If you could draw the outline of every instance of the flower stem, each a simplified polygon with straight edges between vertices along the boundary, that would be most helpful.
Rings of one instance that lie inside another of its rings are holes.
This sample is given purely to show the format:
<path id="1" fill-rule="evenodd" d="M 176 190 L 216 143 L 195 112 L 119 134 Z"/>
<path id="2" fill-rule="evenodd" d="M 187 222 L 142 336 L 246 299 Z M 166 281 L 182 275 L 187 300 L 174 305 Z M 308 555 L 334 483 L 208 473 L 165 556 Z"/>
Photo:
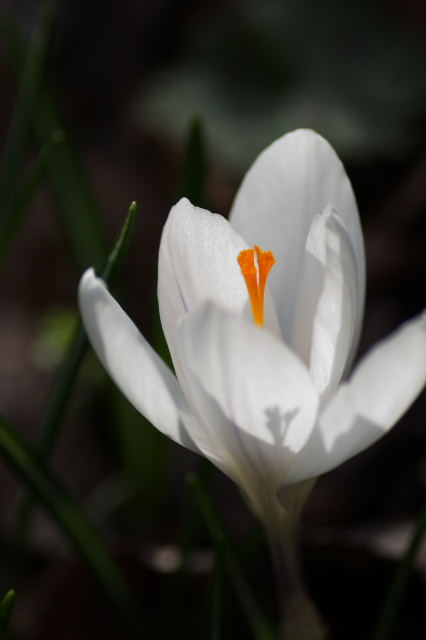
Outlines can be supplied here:
<path id="1" fill-rule="evenodd" d="M 271 539 L 270 543 L 277 576 L 278 590 L 282 612 L 282 621 L 280 629 L 280 640 L 325 640 L 328 634 L 328 630 L 314 604 L 311 600 L 306 591 L 302 575 L 300 560 L 300 552 L 297 537 L 297 527 L 292 526 L 285 530 L 284 535 L 279 539 Z"/>
<path id="2" fill-rule="evenodd" d="M 302 575 L 300 552 L 298 541 L 298 527 L 300 515 L 306 501 L 315 483 L 313 479 L 285 489 L 279 497 L 282 508 L 279 512 L 275 511 L 268 514 L 264 513 L 262 519 L 266 529 L 276 572 L 279 600 L 282 616 L 282 623 L 280 629 L 280 640 L 325 640 L 328 634 L 327 630 L 316 607 L 307 594 Z"/>

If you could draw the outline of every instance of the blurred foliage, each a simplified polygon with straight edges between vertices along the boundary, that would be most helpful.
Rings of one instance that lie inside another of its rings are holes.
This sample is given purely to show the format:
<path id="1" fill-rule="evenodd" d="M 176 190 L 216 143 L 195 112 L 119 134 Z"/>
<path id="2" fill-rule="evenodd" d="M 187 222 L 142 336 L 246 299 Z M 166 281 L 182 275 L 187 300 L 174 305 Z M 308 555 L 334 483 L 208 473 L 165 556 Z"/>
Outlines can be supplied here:
<path id="1" fill-rule="evenodd" d="M 62 419 L 82 361 L 88 347 L 88 342 L 81 322 L 76 323 L 75 314 L 61 312 L 44 318 L 41 326 L 42 330 L 33 345 L 33 357 L 40 368 L 53 366 L 63 359 L 63 363 L 49 397 L 37 431 L 35 447 L 40 461 L 47 459 L 59 433 Z M 136 213 L 136 204 L 132 202 L 129 212 L 111 251 L 106 260 L 101 274 L 108 285 L 113 285 L 128 249 Z M 22 501 L 18 510 L 12 543 L 14 551 L 11 555 L 16 556 L 22 553 L 25 538 L 30 524 L 32 507 L 31 491 Z"/>
<path id="2" fill-rule="evenodd" d="M 4 147 L 3 156 L 0 172 L 0 204 L 4 207 L 15 190 L 18 177 L 28 145 L 30 131 L 37 105 L 42 77 L 44 70 L 51 30 L 54 7 L 51 2 L 45 2 L 40 5 L 38 20 L 26 53 L 22 52 L 21 69 L 16 101 Z M 12 24 L 10 20 L 2 16 L 1 26 L 4 35 Z M 52 132 L 54 128 L 44 138 L 43 143 Z"/>
<path id="3" fill-rule="evenodd" d="M 227 579 L 232 585 L 245 618 L 249 624 L 250 633 L 255 640 L 276 640 L 276 636 L 269 621 L 264 614 L 254 593 L 248 582 L 218 514 L 206 491 L 204 486 L 197 474 L 191 473 L 186 478 L 198 507 L 216 547 L 217 569 L 220 573 L 220 564 L 223 560 L 226 571 Z M 212 615 L 219 615 L 219 610 L 217 598 L 219 594 L 214 592 L 211 599 Z M 220 621 L 216 619 L 211 631 L 215 631 L 220 625 Z M 219 584 L 213 587 L 219 590 Z"/>
<path id="4" fill-rule="evenodd" d="M 204 126 L 202 120 L 199 116 L 194 116 L 191 121 L 180 175 L 173 199 L 176 203 L 180 198 L 185 197 L 190 200 L 193 205 L 207 209 L 206 197 L 207 168 L 207 154 L 204 131 Z"/>
<path id="5" fill-rule="evenodd" d="M 17 231 L 33 198 L 45 176 L 64 140 L 64 135 L 61 129 L 56 129 L 51 135 L 40 151 L 32 164 L 31 169 L 26 175 L 13 197 L 8 200 L 2 208 L 0 220 L 0 266 L 7 255 L 7 250 L 12 244 L 14 235 Z"/>
<path id="6" fill-rule="evenodd" d="M 15 599 L 15 592 L 11 589 L 4 597 L 0 603 L 0 638 L 6 629 L 14 605 Z"/>
<path id="7" fill-rule="evenodd" d="M 11 161 L 6 159 L 5 166 L 15 169 L 22 154 L 28 144 L 30 125 L 37 141 L 43 146 L 54 132 L 63 130 L 61 118 L 49 92 L 44 85 L 40 86 L 47 36 L 55 4 L 47 1 L 40 4 L 39 15 L 39 25 L 35 28 L 32 44 L 27 48 L 18 29 L 14 15 L 10 7 L 3 7 L 0 22 L 2 38 L 13 69 L 23 89 L 18 92 L 17 103 L 12 118 L 12 124 L 8 139 L 13 138 L 10 144 L 11 150 Z M 106 254 L 103 228 L 100 222 L 99 212 L 84 173 L 69 141 L 63 139 L 60 150 L 53 162 L 49 163 L 49 186 L 56 205 L 57 217 L 62 227 L 64 239 L 78 273 L 92 265 L 99 268 L 105 259 Z M 31 96 L 31 102 L 25 98 L 28 92 Z M 18 136 L 12 135 L 16 128 Z M 7 169 L 6 177 L 12 170 Z M 14 143 L 15 137 L 19 144 Z"/>
<path id="8" fill-rule="evenodd" d="M 214 156 L 236 174 L 241 175 L 253 157 L 283 133 L 300 127 L 313 128 L 329 140 L 342 157 L 353 160 L 394 156 L 406 152 L 418 143 L 416 127 L 412 125 L 424 115 L 426 88 L 424 81 L 426 48 L 424 41 L 394 19 L 386 4 L 377 4 L 365 1 L 313 0 L 251 0 L 236 3 L 229 7 L 225 20 L 220 10 L 192 27 L 185 39 L 186 54 L 160 71 L 144 86 L 134 107 L 135 118 L 144 126 L 154 127 L 160 137 L 180 138 L 192 113 L 198 112 L 206 122 Z"/>
<path id="9" fill-rule="evenodd" d="M 408 582 L 412 572 L 414 562 L 419 552 L 420 545 L 426 533 L 426 502 L 420 513 L 410 541 L 402 558 L 398 566 L 393 580 L 390 587 L 388 596 L 385 602 L 381 616 L 374 635 L 373 640 L 388 640 L 391 636 L 401 609 L 402 600 L 405 594 Z"/>
<path id="10" fill-rule="evenodd" d="M 0 169 L 0 264 L 3 260 L 5 253 L 19 227 L 25 212 L 51 163 L 55 153 L 63 142 L 64 136 L 60 129 L 52 128 L 46 132 L 41 141 L 42 148 L 25 180 L 21 178 L 29 146 L 31 130 L 37 107 L 50 37 L 54 9 L 51 3 L 41 3 L 38 20 L 26 53 L 22 53 L 21 68 L 15 104 L 2 152 L 2 159 Z M 6 11 L 6 15 L 0 14 L 0 25 L 2 34 L 7 35 L 13 23 Z"/>
<path id="11" fill-rule="evenodd" d="M 55 369 L 63 360 L 66 352 L 71 340 L 77 319 L 75 310 L 63 308 L 50 308 L 39 319 L 31 349 L 31 356 L 34 363 L 41 370 L 47 370 Z"/>
<path id="12" fill-rule="evenodd" d="M 99 582 L 119 618 L 128 638 L 139 639 L 142 627 L 142 615 L 134 595 L 115 564 L 94 528 L 55 476 L 51 474 L 14 429 L 0 417 L 0 447 L 3 457 L 14 469 L 25 485 L 29 487 L 48 510 L 78 551 Z"/>

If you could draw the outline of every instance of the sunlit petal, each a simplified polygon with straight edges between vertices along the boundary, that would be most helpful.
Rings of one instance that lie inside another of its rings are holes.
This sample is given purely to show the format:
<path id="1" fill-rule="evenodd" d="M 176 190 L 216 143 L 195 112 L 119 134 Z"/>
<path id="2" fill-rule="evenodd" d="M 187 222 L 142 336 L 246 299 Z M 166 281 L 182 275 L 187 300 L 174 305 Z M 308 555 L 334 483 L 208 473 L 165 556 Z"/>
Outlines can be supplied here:
<path id="1" fill-rule="evenodd" d="M 322 397 L 323 403 L 336 388 L 344 371 L 351 347 L 354 333 L 357 311 L 357 273 L 355 257 L 350 238 L 343 222 L 335 207 L 329 205 L 320 217 L 315 215 L 307 240 L 295 306 L 292 346 L 308 365 L 317 390 Z"/>
<path id="2" fill-rule="evenodd" d="M 182 361 L 198 410 L 216 438 L 223 446 L 229 457 L 229 464 L 242 486 L 255 484 L 259 493 L 272 490 L 274 495 L 295 454 L 301 449 L 309 436 L 316 417 L 318 398 L 306 367 L 284 343 L 239 315 L 227 311 L 208 301 L 184 319 L 180 324 L 179 341 Z"/>
<path id="3" fill-rule="evenodd" d="M 166 435 L 194 451 L 199 450 L 189 435 L 187 427 L 196 432 L 197 424 L 175 376 L 150 346 L 127 315 L 109 293 L 103 281 L 95 276 L 93 269 L 88 269 L 82 277 L 79 288 L 79 305 L 86 332 L 97 355 L 112 378 L 130 402 L 158 429 Z"/>
<path id="4" fill-rule="evenodd" d="M 300 451 L 286 480 L 287 483 L 299 482 L 308 478 L 317 476 L 335 467 L 372 444 L 386 433 L 411 405 L 426 384 L 426 312 L 406 323 L 368 352 L 356 367 L 349 381 L 341 385 L 336 394 L 325 409 L 318 424 L 304 448 Z"/>
<path id="5" fill-rule="evenodd" d="M 362 234 L 356 202 L 351 185 L 343 166 L 332 147 L 322 137 L 310 130 L 299 130 L 284 136 L 276 141 L 259 156 L 246 175 L 235 200 L 229 221 L 250 245 L 257 244 L 272 251 L 277 259 L 277 263 L 271 273 L 269 282 L 279 317 L 284 340 L 290 344 L 292 332 L 294 306 L 298 288 L 298 280 L 307 237 L 315 214 L 320 214 L 330 202 L 334 203 L 340 214 L 348 232 L 354 251 L 357 265 L 358 307 L 354 343 L 350 357 L 355 351 L 361 326 L 365 285 L 365 260 Z"/>

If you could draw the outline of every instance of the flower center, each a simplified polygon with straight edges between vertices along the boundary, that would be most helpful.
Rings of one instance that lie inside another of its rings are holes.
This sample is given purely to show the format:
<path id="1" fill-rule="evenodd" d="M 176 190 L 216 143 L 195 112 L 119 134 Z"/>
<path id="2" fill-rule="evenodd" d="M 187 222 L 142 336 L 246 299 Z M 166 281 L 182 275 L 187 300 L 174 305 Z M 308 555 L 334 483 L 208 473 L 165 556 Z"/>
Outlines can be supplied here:
<path id="1" fill-rule="evenodd" d="M 255 324 L 262 327 L 264 326 L 264 297 L 266 282 L 270 270 L 275 263 L 275 259 L 272 251 L 262 251 L 256 244 L 253 249 L 247 249 L 240 252 L 237 259 L 247 287 Z M 255 251 L 257 259 L 257 268 L 255 263 L 254 256 Z"/>

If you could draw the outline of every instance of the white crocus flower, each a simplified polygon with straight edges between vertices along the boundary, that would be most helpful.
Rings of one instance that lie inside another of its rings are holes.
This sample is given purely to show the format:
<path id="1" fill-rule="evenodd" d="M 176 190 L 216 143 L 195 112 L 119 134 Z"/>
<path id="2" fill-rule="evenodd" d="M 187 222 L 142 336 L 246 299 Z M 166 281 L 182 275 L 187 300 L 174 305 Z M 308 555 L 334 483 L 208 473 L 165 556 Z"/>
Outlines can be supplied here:
<path id="1" fill-rule="evenodd" d="M 185 198 L 172 208 L 164 228 L 160 246 L 158 292 L 161 320 L 177 376 L 158 357 L 91 268 L 83 275 L 79 290 L 81 314 L 91 343 L 108 372 L 130 402 L 164 434 L 195 452 L 201 453 L 237 483 L 273 539 L 286 529 L 282 522 L 294 521 L 315 478 L 371 445 L 394 425 L 422 390 L 426 380 L 426 315 L 410 320 L 363 357 L 347 381 L 340 382 L 354 359 L 362 323 L 365 292 L 365 258 L 359 215 L 351 185 L 337 154 L 323 138 L 309 130 L 298 130 L 277 140 L 258 157 L 241 185 L 228 220 L 193 206 Z M 265 298 L 264 328 L 255 325 L 252 315 L 262 314 L 262 301 L 250 300 L 238 258 L 241 252 L 256 246 L 274 253 L 276 262 L 269 275 Z"/>

